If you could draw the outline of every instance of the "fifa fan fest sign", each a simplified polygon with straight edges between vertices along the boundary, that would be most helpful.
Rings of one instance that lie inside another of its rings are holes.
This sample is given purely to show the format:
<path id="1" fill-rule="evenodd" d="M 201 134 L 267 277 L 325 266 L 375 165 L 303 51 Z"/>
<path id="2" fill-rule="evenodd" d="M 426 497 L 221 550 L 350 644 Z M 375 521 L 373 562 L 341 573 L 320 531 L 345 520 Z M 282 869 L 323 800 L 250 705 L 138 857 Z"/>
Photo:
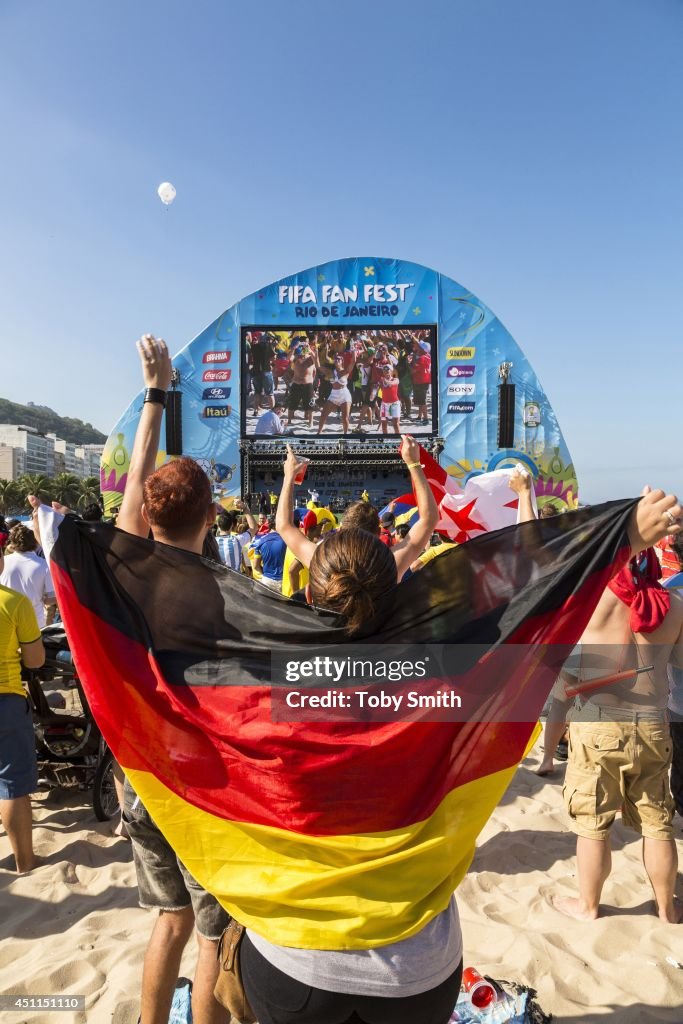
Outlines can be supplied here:
<path id="1" fill-rule="evenodd" d="M 455 281 L 425 266 L 393 259 L 366 257 L 335 261 L 311 268 L 259 289 L 226 310 L 172 359 L 176 378 L 175 423 L 164 433 L 158 464 L 179 453 L 195 458 L 211 478 L 218 498 L 237 497 L 249 484 L 241 479 L 245 446 L 254 449 L 300 442 L 329 451 L 344 438 L 356 451 L 383 444 L 394 453 L 398 442 L 395 430 L 383 433 L 359 414 L 368 391 L 379 400 L 392 375 L 383 380 L 374 365 L 392 366 L 400 395 L 412 395 L 412 419 L 401 418 L 399 426 L 435 452 L 448 475 L 463 487 L 474 476 L 520 463 L 533 474 L 539 507 L 551 500 L 559 508 L 576 507 L 578 496 L 575 472 L 553 408 L 527 357 L 500 321 L 481 300 Z M 115 426 L 105 447 L 100 474 L 106 509 L 120 505 L 142 401 L 142 390 Z M 325 374 L 332 400 L 346 388 L 354 404 L 343 434 L 340 415 L 322 416 L 321 367 L 330 368 Z M 291 407 L 294 381 L 297 409 L 291 414 L 280 412 L 281 431 L 275 429 L 270 416 L 266 433 L 262 415 L 271 403 Z"/>

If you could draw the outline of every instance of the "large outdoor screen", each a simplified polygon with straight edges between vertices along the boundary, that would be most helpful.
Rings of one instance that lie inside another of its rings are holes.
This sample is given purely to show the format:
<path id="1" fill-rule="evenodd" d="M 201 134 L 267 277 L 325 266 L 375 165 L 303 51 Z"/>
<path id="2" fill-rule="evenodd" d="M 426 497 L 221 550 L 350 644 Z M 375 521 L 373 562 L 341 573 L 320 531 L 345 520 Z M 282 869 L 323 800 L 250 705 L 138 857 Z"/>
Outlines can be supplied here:
<path id="1" fill-rule="evenodd" d="M 419 437 L 436 435 L 436 376 L 437 334 L 435 325 L 404 327 L 366 327 L 315 329 L 251 326 L 242 328 L 242 433 L 248 437 L 335 437 L 346 435 L 371 439 L 394 439 L 403 432 Z"/>

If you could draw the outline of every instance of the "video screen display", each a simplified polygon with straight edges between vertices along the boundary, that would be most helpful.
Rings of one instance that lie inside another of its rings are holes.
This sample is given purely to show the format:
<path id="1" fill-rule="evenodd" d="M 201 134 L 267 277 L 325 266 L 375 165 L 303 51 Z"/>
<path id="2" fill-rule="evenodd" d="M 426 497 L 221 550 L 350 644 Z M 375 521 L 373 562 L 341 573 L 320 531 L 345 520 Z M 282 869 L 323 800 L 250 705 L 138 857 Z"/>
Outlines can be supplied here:
<path id="1" fill-rule="evenodd" d="M 436 325 L 413 327 L 367 327 L 322 329 L 243 327 L 241 332 L 243 365 L 242 406 L 243 435 L 249 437 L 336 437 L 346 435 L 378 440 L 406 433 L 427 438 L 437 433 L 436 412 Z"/>

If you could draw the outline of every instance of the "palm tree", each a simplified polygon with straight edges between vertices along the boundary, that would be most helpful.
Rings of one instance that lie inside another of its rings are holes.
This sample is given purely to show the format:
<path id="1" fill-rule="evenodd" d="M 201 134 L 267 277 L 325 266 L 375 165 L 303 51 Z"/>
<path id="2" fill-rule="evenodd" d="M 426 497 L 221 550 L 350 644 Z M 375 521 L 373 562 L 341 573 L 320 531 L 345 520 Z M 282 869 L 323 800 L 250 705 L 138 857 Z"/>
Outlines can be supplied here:
<path id="1" fill-rule="evenodd" d="M 97 477 L 87 477 L 79 481 L 79 496 L 77 502 L 78 508 L 84 508 L 91 503 L 100 504 L 101 498 L 99 480 Z"/>
<path id="2" fill-rule="evenodd" d="M 19 510 L 22 504 L 22 495 L 21 490 L 17 482 L 5 479 L 0 479 L 0 514 L 9 514 Z"/>
<path id="3" fill-rule="evenodd" d="M 76 504 L 79 498 L 81 492 L 80 488 L 81 480 L 74 474 L 66 472 L 61 472 L 54 477 L 51 484 L 50 491 L 52 498 L 56 501 L 70 507 Z"/>
<path id="4" fill-rule="evenodd" d="M 22 498 L 25 499 L 28 494 L 33 494 L 45 500 L 49 499 L 52 487 L 50 479 L 41 474 L 24 474 L 18 482 Z"/>

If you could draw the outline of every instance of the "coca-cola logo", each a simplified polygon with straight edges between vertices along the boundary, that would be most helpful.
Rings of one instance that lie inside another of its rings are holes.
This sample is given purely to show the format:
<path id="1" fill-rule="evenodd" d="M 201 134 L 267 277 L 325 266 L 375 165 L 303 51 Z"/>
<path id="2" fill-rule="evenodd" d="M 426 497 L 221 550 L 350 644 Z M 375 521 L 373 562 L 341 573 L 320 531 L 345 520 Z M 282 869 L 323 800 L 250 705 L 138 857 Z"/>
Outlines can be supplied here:
<path id="1" fill-rule="evenodd" d="M 225 370 L 206 370 L 203 375 L 202 382 L 226 382 L 230 380 L 231 376 L 231 369 Z"/>

